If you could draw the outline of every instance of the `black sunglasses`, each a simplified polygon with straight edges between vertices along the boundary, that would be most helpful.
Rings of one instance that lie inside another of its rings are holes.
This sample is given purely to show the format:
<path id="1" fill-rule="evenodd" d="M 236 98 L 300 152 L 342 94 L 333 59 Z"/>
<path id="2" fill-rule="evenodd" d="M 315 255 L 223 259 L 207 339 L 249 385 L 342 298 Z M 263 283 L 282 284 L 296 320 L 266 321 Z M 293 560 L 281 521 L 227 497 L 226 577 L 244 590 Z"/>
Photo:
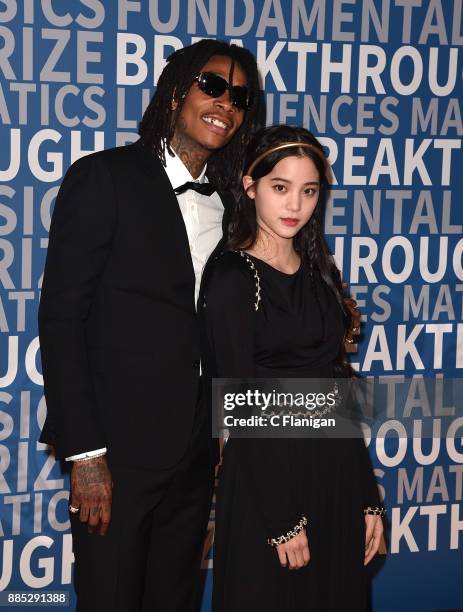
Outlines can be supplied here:
<path id="1" fill-rule="evenodd" d="M 228 89 L 230 92 L 231 100 L 233 105 L 240 110 L 248 110 L 252 103 L 247 86 L 240 86 L 236 85 L 232 86 L 222 77 L 211 72 L 202 72 L 195 78 L 201 91 L 210 97 L 217 98 L 223 95 Z"/>

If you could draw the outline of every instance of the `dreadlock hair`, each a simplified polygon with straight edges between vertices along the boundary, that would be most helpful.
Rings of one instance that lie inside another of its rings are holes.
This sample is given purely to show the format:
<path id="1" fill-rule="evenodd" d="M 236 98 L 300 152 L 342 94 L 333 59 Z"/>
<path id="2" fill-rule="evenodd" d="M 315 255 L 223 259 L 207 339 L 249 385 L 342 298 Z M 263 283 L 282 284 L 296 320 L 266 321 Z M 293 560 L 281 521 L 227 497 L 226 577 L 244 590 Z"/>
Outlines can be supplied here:
<path id="1" fill-rule="evenodd" d="M 239 184 L 242 161 L 246 147 L 259 122 L 259 105 L 260 91 L 256 60 L 251 52 L 239 46 L 222 41 L 205 39 L 176 51 L 168 57 L 166 65 L 158 81 L 156 91 L 149 104 L 140 123 L 138 132 L 143 143 L 154 150 L 165 166 L 164 144 L 169 145 L 174 134 L 176 119 L 180 115 L 185 97 L 197 76 L 211 57 L 216 55 L 229 57 L 232 61 L 232 71 L 235 62 L 239 64 L 246 74 L 248 89 L 252 106 L 245 113 L 242 125 L 225 147 L 212 153 L 207 164 L 207 175 L 210 182 L 219 189 L 225 190 L 232 189 Z M 177 101 L 177 109 L 172 110 L 172 99 Z"/>
<path id="2" fill-rule="evenodd" d="M 334 294 L 345 316 L 346 329 L 351 317 L 344 307 L 342 283 L 340 273 L 329 250 L 322 231 L 327 195 L 329 167 L 322 146 L 312 133 L 301 127 L 285 125 L 277 125 L 260 129 L 251 139 L 246 152 L 243 174 L 249 174 L 248 169 L 252 167 L 250 176 L 253 180 L 251 187 L 261 178 L 270 173 L 277 163 L 287 157 L 307 157 L 312 160 L 319 174 L 320 188 L 318 202 L 310 219 L 295 236 L 293 244 L 301 259 L 310 272 L 313 280 L 313 272 L 317 271 Z M 230 234 L 225 249 L 250 249 L 257 241 L 259 229 L 256 217 L 255 201 L 247 195 L 247 191 L 242 188 L 229 230 Z M 347 361 L 343 342 L 336 361 L 337 375 L 349 376 L 353 371 Z M 254 164 L 260 155 L 280 145 L 293 142 L 309 144 L 310 146 L 284 148 L 270 153 Z"/>

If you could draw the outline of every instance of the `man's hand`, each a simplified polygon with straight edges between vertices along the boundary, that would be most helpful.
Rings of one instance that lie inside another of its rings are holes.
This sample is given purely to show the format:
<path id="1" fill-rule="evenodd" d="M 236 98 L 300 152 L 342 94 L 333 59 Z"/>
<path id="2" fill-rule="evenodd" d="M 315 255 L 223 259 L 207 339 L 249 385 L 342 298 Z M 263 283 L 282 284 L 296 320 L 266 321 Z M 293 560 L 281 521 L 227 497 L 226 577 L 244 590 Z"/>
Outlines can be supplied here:
<path id="1" fill-rule="evenodd" d="M 344 304 L 346 309 L 351 316 L 351 320 L 349 328 L 346 333 L 345 341 L 346 343 L 346 352 L 352 352 L 351 347 L 354 341 L 354 336 L 358 335 L 360 334 L 361 318 L 361 313 L 357 306 L 357 302 L 353 298 L 349 297 L 344 297 Z M 343 290 L 347 288 L 347 283 L 342 283 Z"/>
<path id="2" fill-rule="evenodd" d="M 100 535 L 105 535 L 108 529 L 111 517 L 112 489 L 113 483 L 105 455 L 80 461 L 74 461 L 71 474 L 71 505 L 80 509 L 79 516 L 80 522 L 88 522 L 88 530 L 91 534 L 97 529 Z"/>
<path id="3" fill-rule="evenodd" d="M 377 552 L 379 548 L 382 534 L 384 530 L 381 516 L 377 515 L 365 515 L 365 525 L 366 529 L 365 538 L 365 552 L 364 565 L 368 564 Z"/>
<path id="4" fill-rule="evenodd" d="M 287 567 L 290 569 L 299 569 L 307 565 L 310 559 L 310 554 L 307 537 L 305 529 L 303 529 L 298 535 L 292 538 L 287 542 L 276 546 L 277 551 L 280 563 L 282 567 Z"/>

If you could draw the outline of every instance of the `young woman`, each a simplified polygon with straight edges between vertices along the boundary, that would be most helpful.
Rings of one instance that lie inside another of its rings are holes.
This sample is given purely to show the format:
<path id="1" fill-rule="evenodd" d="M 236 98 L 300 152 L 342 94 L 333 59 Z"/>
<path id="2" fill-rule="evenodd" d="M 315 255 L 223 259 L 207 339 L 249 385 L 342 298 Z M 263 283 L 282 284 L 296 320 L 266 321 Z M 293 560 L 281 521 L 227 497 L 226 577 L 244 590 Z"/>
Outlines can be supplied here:
<path id="1" fill-rule="evenodd" d="M 207 268 L 202 315 L 206 375 L 213 377 L 248 378 L 331 378 L 350 375 L 342 348 L 347 325 L 338 273 L 322 235 L 321 215 L 327 181 L 327 162 L 320 144 L 306 129 L 278 125 L 258 132 L 248 146 L 244 168 L 243 191 L 226 249 Z M 367 604 L 365 566 L 377 552 L 383 528 L 381 517 L 383 513 L 367 449 L 362 438 L 326 439 L 230 439 L 225 447 L 217 494 L 213 605 L 213 612 L 281 612 L 364 611 Z"/>

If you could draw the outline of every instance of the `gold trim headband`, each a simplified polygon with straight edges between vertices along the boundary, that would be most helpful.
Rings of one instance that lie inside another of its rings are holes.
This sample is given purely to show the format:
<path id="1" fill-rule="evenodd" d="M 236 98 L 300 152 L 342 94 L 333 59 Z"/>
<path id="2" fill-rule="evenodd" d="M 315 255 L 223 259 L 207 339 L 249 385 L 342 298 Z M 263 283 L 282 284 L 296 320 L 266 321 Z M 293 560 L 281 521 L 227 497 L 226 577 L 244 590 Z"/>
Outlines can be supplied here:
<path id="1" fill-rule="evenodd" d="M 264 158 L 273 153 L 281 150 L 294 147 L 311 149 L 323 162 L 326 168 L 327 160 L 323 153 L 315 146 L 309 143 L 301 142 L 288 142 L 269 149 L 258 156 L 251 164 L 247 170 L 243 175 L 251 175 L 254 169 Z"/>

